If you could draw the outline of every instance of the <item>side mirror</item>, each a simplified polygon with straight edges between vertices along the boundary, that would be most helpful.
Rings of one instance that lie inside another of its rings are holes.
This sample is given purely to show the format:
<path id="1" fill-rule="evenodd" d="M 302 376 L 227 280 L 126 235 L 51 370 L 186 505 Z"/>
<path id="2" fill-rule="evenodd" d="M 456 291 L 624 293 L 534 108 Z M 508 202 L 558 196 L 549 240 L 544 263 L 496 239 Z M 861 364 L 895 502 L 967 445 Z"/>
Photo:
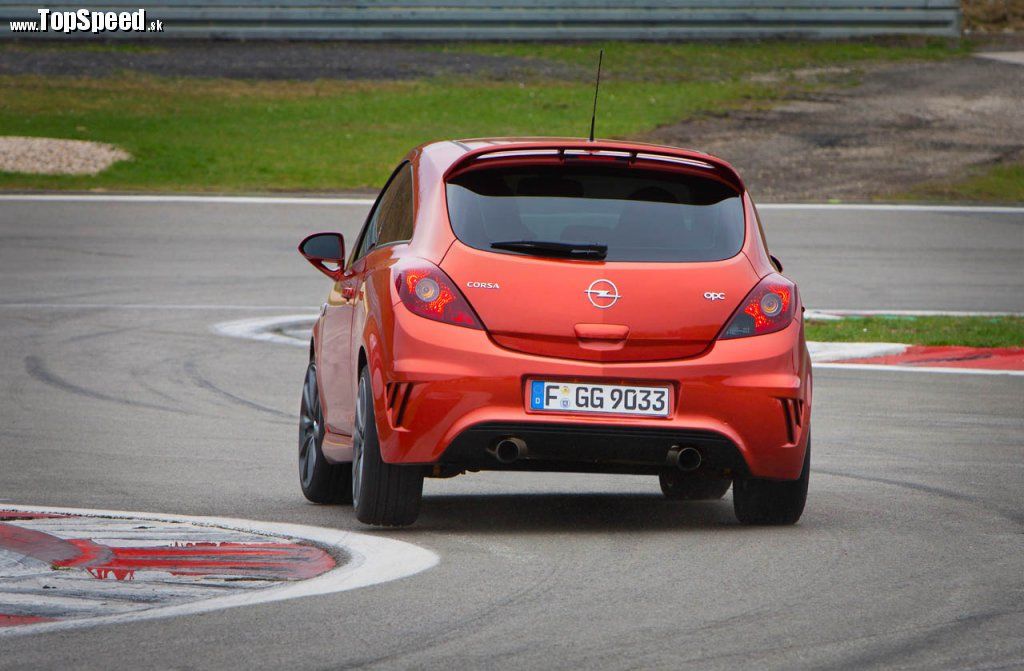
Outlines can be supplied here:
<path id="1" fill-rule="evenodd" d="M 771 262 L 777 271 L 781 273 L 783 270 L 783 266 L 779 259 L 773 255 L 769 255 Z"/>
<path id="2" fill-rule="evenodd" d="M 326 232 L 311 235 L 305 238 L 298 246 L 298 252 L 319 271 L 336 281 L 341 279 L 343 270 L 345 253 L 343 236 L 339 233 Z M 327 267 L 327 263 L 337 266 L 335 268 Z"/>

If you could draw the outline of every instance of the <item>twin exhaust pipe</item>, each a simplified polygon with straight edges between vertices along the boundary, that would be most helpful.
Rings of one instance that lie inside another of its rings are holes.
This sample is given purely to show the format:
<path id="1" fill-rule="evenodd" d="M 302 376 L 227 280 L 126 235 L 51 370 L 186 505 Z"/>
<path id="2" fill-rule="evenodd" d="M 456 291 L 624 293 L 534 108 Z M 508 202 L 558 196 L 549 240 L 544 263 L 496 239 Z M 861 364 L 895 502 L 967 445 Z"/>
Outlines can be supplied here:
<path id="1" fill-rule="evenodd" d="M 500 440 L 496 443 L 492 451 L 496 459 L 501 463 L 506 464 L 510 464 L 524 457 L 527 452 L 527 444 L 523 439 L 516 437 L 508 437 Z"/>
<path id="2" fill-rule="evenodd" d="M 701 466 L 702 460 L 702 456 L 700 451 L 694 447 L 674 445 L 668 452 L 668 461 L 673 466 L 684 472 L 691 472 L 696 470 Z"/>
<path id="3" fill-rule="evenodd" d="M 511 464 L 527 456 L 527 443 L 523 439 L 516 437 L 506 437 L 498 441 L 490 451 L 499 463 L 506 464 Z M 669 450 L 667 455 L 669 463 L 683 472 L 691 472 L 697 470 L 702 465 L 702 456 L 699 450 L 691 446 L 673 445 Z"/>

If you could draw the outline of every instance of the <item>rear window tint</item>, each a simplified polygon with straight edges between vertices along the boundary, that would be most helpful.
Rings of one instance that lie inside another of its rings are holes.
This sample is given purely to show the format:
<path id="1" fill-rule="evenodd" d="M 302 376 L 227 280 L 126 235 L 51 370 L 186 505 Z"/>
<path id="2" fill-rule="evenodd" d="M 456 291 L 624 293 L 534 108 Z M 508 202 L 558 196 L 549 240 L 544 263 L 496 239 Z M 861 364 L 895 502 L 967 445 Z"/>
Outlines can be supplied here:
<path id="1" fill-rule="evenodd" d="M 448 209 L 453 231 L 462 242 L 474 248 L 500 253 L 516 253 L 491 249 L 493 242 L 529 240 L 600 244 L 608 245 L 606 261 L 698 262 L 728 259 L 739 253 L 744 241 L 743 207 L 739 193 L 716 180 L 682 174 L 632 169 L 582 166 L 539 166 L 475 170 L 456 177 L 447 184 Z"/>

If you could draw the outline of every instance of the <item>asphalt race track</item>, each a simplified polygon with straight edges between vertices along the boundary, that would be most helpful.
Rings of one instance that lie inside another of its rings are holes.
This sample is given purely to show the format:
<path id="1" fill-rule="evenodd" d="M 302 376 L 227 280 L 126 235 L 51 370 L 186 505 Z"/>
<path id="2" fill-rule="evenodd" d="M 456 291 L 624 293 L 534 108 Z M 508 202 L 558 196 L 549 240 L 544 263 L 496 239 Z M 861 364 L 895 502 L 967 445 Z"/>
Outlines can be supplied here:
<path id="1" fill-rule="evenodd" d="M 224 320 L 315 311 L 327 293 L 326 281 L 293 251 L 302 235 L 324 229 L 354 234 L 367 206 L 178 202 L 0 202 L 0 502 L 220 516 L 358 530 L 413 543 L 439 554 L 440 565 L 416 576 L 351 591 L 174 618 L 0 638 L 0 668 L 591 668 L 1020 668 L 1024 659 L 1024 377 L 828 370 L 816 373 L 813 469 L 808 507 L 801 524 L 791 528 L 742 528 L 734 522 L 730 501 L 688 504 L 663 501 L 654 477 L 544 474 L 477 474 L 427 482 L 421 519 L 407 531 L 370 531 L 356 522 L 350 509 L 307 505 L 298 488 L 296 468 L 296 413 L 306 354 L 301 348 L 217 336 L 210 325 Z M 1024 311 L 1024 213 L 774 208 L 764 210 L 770 245 L 814 308 Z"/>

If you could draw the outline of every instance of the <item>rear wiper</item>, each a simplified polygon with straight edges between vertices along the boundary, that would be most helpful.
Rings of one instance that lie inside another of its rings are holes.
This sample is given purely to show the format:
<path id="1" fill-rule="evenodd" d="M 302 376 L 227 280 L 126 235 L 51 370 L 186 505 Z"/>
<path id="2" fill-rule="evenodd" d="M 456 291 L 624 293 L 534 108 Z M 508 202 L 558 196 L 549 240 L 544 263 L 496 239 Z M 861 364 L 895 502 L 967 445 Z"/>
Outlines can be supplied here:
<path id="1" fill-rule="evenodd" d="M 605 258 L 607 254 L 607 245 L 602 244 L 520 240 L 518 241 L 501 241 L 492 243 L 490 248 L 519 252 L 541 256 L 549 256 L 580 259 L 587 259 L 600 260 Z"/>

